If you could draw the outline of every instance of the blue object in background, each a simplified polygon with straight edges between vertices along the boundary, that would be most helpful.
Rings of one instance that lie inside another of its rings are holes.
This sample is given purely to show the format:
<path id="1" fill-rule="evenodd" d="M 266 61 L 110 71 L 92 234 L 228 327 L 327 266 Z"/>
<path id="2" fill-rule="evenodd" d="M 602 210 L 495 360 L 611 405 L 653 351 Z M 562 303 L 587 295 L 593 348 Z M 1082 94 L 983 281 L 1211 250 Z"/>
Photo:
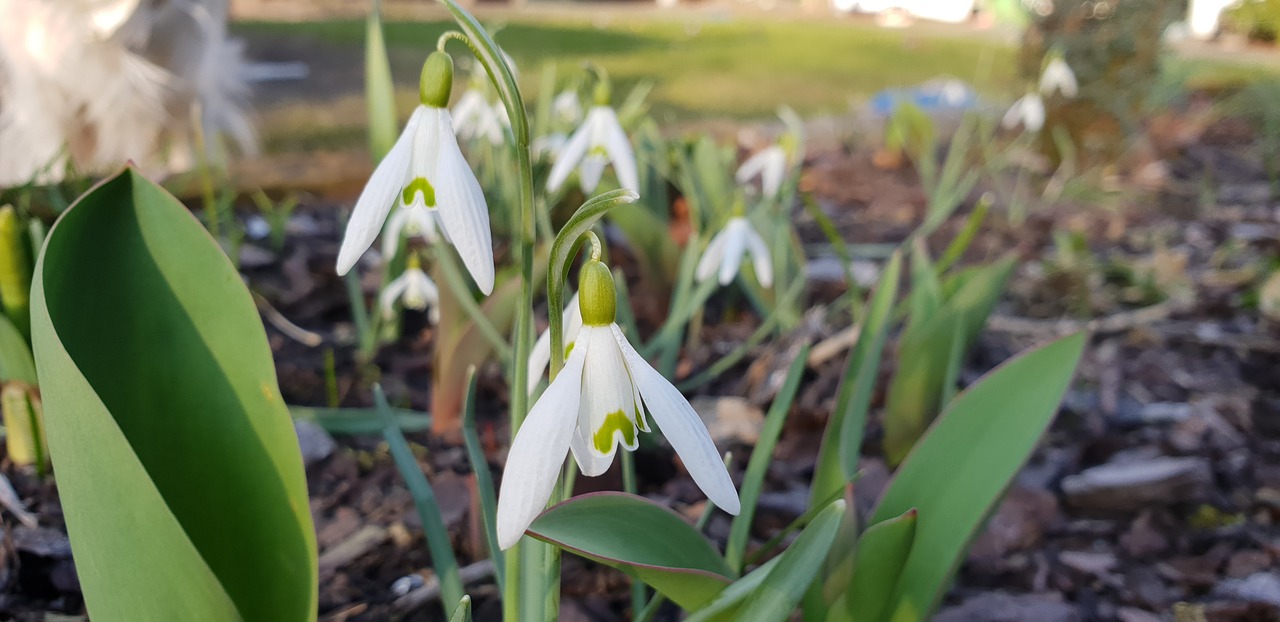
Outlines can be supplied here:
<path id="1" fill-rule="evenodd" d="M 889 117 L 903 102 L 910 102 L 929 114 L 964 111 L 976 107 L 978 103 L 977 93 L 963 81 L 951 78 L 943 78 L 929 81 L 914 87 L 887 89 L 879 92 L 871 97 L 870 106 L 873 113 L 879 116 Z"/>

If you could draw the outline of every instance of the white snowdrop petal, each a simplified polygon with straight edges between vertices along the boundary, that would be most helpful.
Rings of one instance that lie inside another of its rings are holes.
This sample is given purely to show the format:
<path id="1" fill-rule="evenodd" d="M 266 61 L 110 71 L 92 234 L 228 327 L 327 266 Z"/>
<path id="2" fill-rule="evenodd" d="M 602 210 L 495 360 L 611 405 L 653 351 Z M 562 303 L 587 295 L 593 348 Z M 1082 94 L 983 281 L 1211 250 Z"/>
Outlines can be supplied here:
<path id="1" fill-rule="evenodd" d="M 738 184 L 745 184 L 758 175 L 763 171 L 767 157 L 767 150 L 763 150 L 754 154 L 744 161 L 735 174 L 735 179 Z"/>
<path id="2" fill-rule="evenodd" d="M 591 194 L 597 187 L 608 162 L 605 158 L 592 154 L 588 154 L 581 162 L 579 169 L 579 174 L 580 186 L 584 194 Z"/>
<path id="3" fill-rule="evenodd" d="M 532 395 L 548 366 L 550 361 L 550 348 L 551 336 L 549 327 L 543 331 L 534 345 L 530 353 L 528 371 L 528 393 Z M 567 345 L 582 330 L 582 321 L 577 292 L 571 298 L 562 314 L 563 337 Z"/>
<path id="4" fill-rule="evenodd" d="M 582 383 L 582 399 L 580 403 L 579 428 L 590 450 L 598 457 L 613 456 L 619 444 L 630 451 L 638 448 L 635 410 L 640 406 L 634 399 L 635 392 L 634 383 L 620 347 L 608 328 L 588 327 L 592 334 L 601 336 L 591 340 L 589 349 L 585 353 L 586 358 Z"/>
<path id="5" fill-rule="evenodd" d="M 744 222 L 736 217 L 726 227 L 723 233 L 726 240 L 719 268 L 718 281 L 722 286 L 730 283 L 739 271 L 746 245 L 745 235 L 743 229 Z"/>
<path id="6" fill-rule="evenodd" d="M 432 280 L 423 270 L 411 268 L 405 271 L 405 277 L 409 280 L 410 284 L 423 298 L 426 302 L 428 306 L 436 306 L 439 302 L 439 292 L 437 286 Z"/>
<path id="7" fill-rule="evenodd" d="M 402 275 L 387 284 L 387 285 L 379 295 L 379 306 L 385 317 L 393 317 L 395 312 L 394 304 L 405 291 L 409 284 L 407 279 Z"/>
<path id="8" fill-rule="evenodd" d="M 762 173 L 762 190 L 765 195 L 772 197 L 778 196 L 786 170 L 786 153 L 781 147 L 774 146 L 769 148 L 765 166 Z"/>
<path id="9" fill-rule="evenodd" d="M 760 285 L 767 288 L 772 286 L 773 281 L 772 258 L 768 246 L 755 230 L 748 223 L 744 229 L 748 251 L 751 256 L 757 279 Z"/>
<path id="10" fill-rule="evenodd" d="M 547 183 L 547 191 L 552 192 L 558 191 L 573 170 L 586 154 L 588 149 L 591 135 L 590 116 L 587 121 L 575 131 L 560 151 L 549 173 Z"/>
<path id="11" fill-rule="evenodd" d="M 413 136 L 421 119 L 420 112 L 415 112 L 397 141 L 375 169 L 357 201 L 346 229 L 337 262 L 337 274 L 345 275 L 374 241 L 380 231 L 389 211 L 395 203 L 403 187 L 403 182 L 410 163 Z"/>
<path id="12" fill-rule="evenodd" d="M 387 261 L 396 255 L 410 211 L 402 207 L 397 207 L 392 211 L 382 235 L 382 255 Z"/>
<path id="13" fill-rule="evenodd" d="M 570 356 L 563 371 L 532 408 L 512 443 L 501 484 L 496 515 L 496 530 L 500 548 L 505 550 L 516 544 L 524 532 L 542 510 L 550 497 L 576 428 L 575 424 L 581 390 L 581 379 L 587 343 L 579 343 Z"/>
<path id="14" fill-rule="evenodd" d="M 739 498 L 720 455 L 703 423 L 683 395 L 636 352 L 615 325 L 613 331 L 650 414 L 681 459 L 695 482 L 711 501 L 730 514 L 737 515 L 740 510 Z"/>
<path id="15" fill-rule="evenodd" d="M 720 266 L 721 260 L 723 256 L 726 236 L 723 230 L 715 235 L 704 251 L 702 257 L 696 267 L 695 272 L 695 281 L 700 282 L 705 281 L 713 275 Z"/>
<path id="16" fill-rule="evenodd" d="M 1023 106 L 1023 123 L 1027 130 L 1031 132 L 1038 132 L 1043 126 L 1045 119 L 1045 112 L 1043 101 L 1038 94 L 1033 93 L 1026 96 Z"/>
<path id="17" fill-rule="evenodd" d="M 488 207 L 479 183 L 463 156 L 453 135 L 448 111 L 442 110 L 439 120 L 439 162 L 436 173 L 439 184 L 436 190 L 439 208 L 437 212 L 448 235 L 481 292 L 487 295 L 491 293 L 494 285 L 494 266 Z"/>
<path id="18" fill-rule="evenodd" d="M 612 108 L 602 107 L 601 122 L 604 141 L 604 148 L 612 163 L 621 187 L 639 193 L 638 171 L 633 150 L 628 138 Z"/>

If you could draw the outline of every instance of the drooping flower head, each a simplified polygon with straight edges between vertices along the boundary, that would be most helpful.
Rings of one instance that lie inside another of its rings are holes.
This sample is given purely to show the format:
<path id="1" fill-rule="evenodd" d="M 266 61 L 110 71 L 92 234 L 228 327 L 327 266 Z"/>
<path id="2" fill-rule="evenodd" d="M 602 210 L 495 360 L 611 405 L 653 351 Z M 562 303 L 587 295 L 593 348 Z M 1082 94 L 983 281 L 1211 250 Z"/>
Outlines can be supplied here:
<path id="1" fill-rule="evenodd" d="M 395 314 L 395 304 L 398 300 L 405 308 L 428 312 L 428 318 L 432 324 L 439 323 L 439 294 L 437 286 L 421 268 L 417 254 L 411 254 L 407 268 L 400 276 L 388 283 L 379 296 L 379 306 L 385 318 L 392 318 Z"/>
<path id="2" fill-rule="evenodd" d="M 570 452 L 584 475 L 596 476 L 606 472 L 620 446 L 633 451 L 638 445 L 638 432 L 649 431 L 645 410 L 659 426 L 696 483 L 714 504 L 735 515 L 741 507 L 735 488 L 705 426 L 683 395 L 633 349 L 615 322 L 616 298 L 612 275 L 606 265 L 593 259 L 582 268 L 578 298 L 583 324 L 572 343 L 565 365 L 531 410 L 512 443 L 502 483 L 497 510 L 497 533 L 500 548 L 507 549 L 514 545 L 548 501 L 566 455 Z"/>
<path id="3" fill-rule="evenodd" d="M 609 86 L 603 81 L 596 86 L 595 105 L 588 112 L 584 121 L 569 139 L 557 156 L 548 177 L 547 188 L 549 192 L 557 192 L 573 170 L 578 168 L 581 190 L 587 194 L 593 192 L 598 185 L 607 164 L 612 164 L 621 187 L 639 192 L 638 173 L 633 150 L 613 108 L 609 104 Z"/>
<path id="4" fill-rule="evenodd" d="M 420 102 L 399 138 L 374 171 L 357 202 L 348 225 L 338 259 L 337 272 L 342 275 L 349 271 L 377 236 L 392 208 L 430 210 L 438 217 L 446 238 L 452 242 L 479 289 L 487 295 L 493 291 L 494 267 L 487 205 L 479 183 L 460 151 L 447 105 L 452 91 L 452 61 L 448 54 L 437 52 L 430 55 L 424 65 L 420 85 Z"/>
<path id="5" fill-rule="evenodd" d="M 504 128 L 510 126 L 504 108 L 500 102 L 491 103 L 485 95 L 487 87 L 481 80 L 472 80 L 473 84 L 459 99 L 452 109 L 452 115 L 458 137 L 467 140 L 483 138 L 493 145 L 501 145 L 505 140 L 506 133 Z"/>
<path id="6" fill-rule="evenodd" d="M 1026 131 L 1034 133 L 1039 131 L 1043 126 L 1045 119 L 1045 110 L 1043 100 L 1039 93 L 1032 90 L 1014 102 L 1002 119 L 1002 126 L 1009 130 L 1021 124 Z"/>
<path id="7" fill-rule="evenodd" d="M 695 277 L 698 282 L 706 281 L 713 275 L 718 274 L 718 280 L 721 285 L 727 285 L 736 276 L 745 257 L 749 253 L 751 257 L 757 278 L 761 286 L 769 288 L 772 284 L 772 264 L 768 247 L 744 216 L 738 213 L 728 221 L 723 229 L 712 238 L 696 267 Z"/>
<path id="8" fill-rule="evenodd" d="M 791 134 L 784 134 L 779 141 L 755 153 L 741 164 L 735 175 L 735 181 L 741 185 L 749 184 L 754 178 L 760 177 L 761 182 L 761 190 L 764 196 L 770 198 L 777 198 L 792 164 L 797 156 L 799 139 Z"/>
<path id="9" fill-rule="evenodd" d="M 1074 98 L 1078 92 L 1078 84 L 1074 73 L 1060 53 L 1051 53 L 1042 71 L 1039 82 L 1039 91 L 1046 96 L 1052 96 L 1056 90 L 1068 98 Z"/>

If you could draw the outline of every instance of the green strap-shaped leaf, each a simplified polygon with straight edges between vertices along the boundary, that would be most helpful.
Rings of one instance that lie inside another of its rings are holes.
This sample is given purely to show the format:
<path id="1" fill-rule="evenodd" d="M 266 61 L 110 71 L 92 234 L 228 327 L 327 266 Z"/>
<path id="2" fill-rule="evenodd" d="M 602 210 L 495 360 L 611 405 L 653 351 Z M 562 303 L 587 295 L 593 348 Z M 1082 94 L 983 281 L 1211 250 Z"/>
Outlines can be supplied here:
<path id="1" fill-rule="evenodd" d="M 597 493 L 576 497 L 547 510 L 529 528 L 530 535 L 569 551 L 618 569 L 644 582 L 683 608 L 693 610 L 706 604 L 729 583 L 730 569 L 711 545 L 700 533 L 669 509 L 640 497 L 623 493 Z"/>
<path id="2" fill-rule="evenodd" d="M 75 560 L 89 613 L 95 621 L 143 622 L 179 620 L 288 622 L 315 619 L 317 603 L 317 559 L 301 457 L 288 412 L 279 393 L 271 353 L 253 301 L 232 264 L 186 208 L 133 169 L 127 169 L 81 197 L 51 230 L 35 270 L 32 311 L 35 358 L 45 401 L 46 427 Z"/>
<path id="3" fill-rule="evenodd" d="M 854 573 L 847 593 L 842 597 L 846 599 L 846 610 L 853 622 L 887 622 L 896 585 L 909 557 L 914 539 L 917 521 L 917 512 L 913 509 L 901 515 L 871 526 L 862 535 L 858 540 Z"/>
<path id="4" fill-rule="evenodd" d="M 869 523 L 880 524 L 917 507 L 919 513 L 914 542 L 894 599 L 897 604 L 892 619 L 926 620 L 940 597 L 974 533 L 1025 460 L 1052 419 L 1068 387 L 1086 342 L 1083 334 L 1075 334 L 1026 353 L 1002 365 L 955 398 L 903 462 L 879 502 Z"/>
<path id="5" fill-rule="evenodd" d="M 36 369 L 31 350 L 23 336 L 7 317 L 0 315 L 0 382 L 17 381 L 35 385 L 37 381 Z"/>

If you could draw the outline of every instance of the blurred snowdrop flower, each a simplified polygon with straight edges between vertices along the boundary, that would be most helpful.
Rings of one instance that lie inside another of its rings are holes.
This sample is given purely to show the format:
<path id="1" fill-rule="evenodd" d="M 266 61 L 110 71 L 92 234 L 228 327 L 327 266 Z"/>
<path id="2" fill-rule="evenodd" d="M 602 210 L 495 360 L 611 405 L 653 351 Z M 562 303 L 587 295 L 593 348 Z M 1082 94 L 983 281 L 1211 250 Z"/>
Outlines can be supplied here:
<path id="1" fill-rule="evenodd" d="M 452 85 L 452 61 L 447 54 L 437 52 L 430 55 L 424 65 L 420 87 L 421 103 L 414 112 L 398 140 L 376 168 L 356 203 L 338 256 L 337 271 L 341 276 L 349 271 L 377 236 L 392 207 L 428 210 L 438 217 L 446 239 L 451 241 L 478 287 L 486 295 L 493 291 L 494 265 L 487 204 L 478 181 L 460 151 L 447 105 Z"/>
<path id="2" fill-rule="evenodd" d="M 562 133 L 555 133 L 548 135 L 539 137 L 534 139 L 531 144 L 532 155 L 536 158 L 548 157 L 554 160 L 558 158 L 568 140 L 567 134 Z"/>
<path id="3" fill-rule="evenodd" d="M 550 327 L 539 336 L 530 354 L 528 365 L 528 393 L 532 395 L 548 365 L 550 360 Z M 562 314 L 565 335 L 576 335 L 583 325 L 578 296 L 576 293 L 571 299 Z"/>
<path id="4" fill-rule="evenodd" d="M 436 242 L 439 238 L 438 234 L 439 226 L 437 220 L 438 216 L 431 211 L 420 207 L 402 206 L 395 208 L 387 222 L 383 234 L 382 253 L 384 258 L 389 259 L 395 256 L 402 238 L 419 237 L 430 243 Z"/>
<path id="5" fill-rule="evenodd" d="M 421 268 L 415 255 L 410 258 L 409 265 L 401 275 L 386 285 L 379 297 L 379 305 L 384 316 L 389 319 L 395 316 L 395 304 L 398 300 L 405 308 L 421 311 L 426 310 L 431 324 L 439 323 L 439 294 L 437 286 Z"/>
<path id="6" fill-rule="evenodd" d="M 468 90 L 453 108 L 452 113 L 458 137 L 467 140 L 483 138 L 493 145 L 501 145 L 504 141 L 504 115 L 500 116 L 499 109 L 506 111 L 504 107 L 491 105 L 478 90 Z"/>
<path id="7" fill-rule="evenodd" d="M 577 92 L 571 90 L 561 91 L 553 100 L 552 105 L 552 111 L 558 119 L 567 123 L 577 123 L 582 118 L 582 109 Z"/>
<path id="8" fill-rule="evenodd" d="M 1050 97 L 1056 90 L 1068 98 L 1074 98 L 1078 92 L 1078 84 L 1073 71 L 1063 58 L 1059 55 L 1054 55 L 1042 71 L 1039 83 L 1039 89 L 1042 94 Z"/>
<path id="9" fill-rule="evenodd" d="M 1027 132 L 1038 132 L 1043 126 L 1045 118 L 1045 108 L 1040 94 L 1036 92 L 1029 92 L 1015 102 L 1005 114 L 1002 120 L 1002 126 L 1007 129 L 1011 129 L 1021 124 Z"/>
<path id="10" fill-rule="evenodd" d="M 720 285 L 728 285 L 738 272 L 746 254 L 750 253 L 758 280 L 761 286 L 769 288 L 772 284 L 772 267 L 769 249 L 744 216 L 735 216 L 729 220 L 723 229 L 712 238 L 696 267 L 695 275 L 697 282 L 704 282 L 717 272 Z"/>
<path id="11" fill-rule="evenodd" d="M 567 453 L 572 453 L 584 476 L 597 476 L 607 471 L 619 446 L 632 451 L 638 446 L 638 431 L 650 431 L 644 413 L 646 407 L 698 485 L 714 504 L 735 515 L 741 510 L 738 495 L 707 429 L 683 395 L 633 349 L 615 322 L 616 298 L 612 275 L 604 264 L 594 259 L 584 266 L 580 277 L 579 304 L 584 323 L 570 347 L 566 364 L 531 410 L 512 443 L 501 488 L 497 512 L 497 535 L 500 548 L 511 548 L 545 506 L 551 494 Z"/>
<path id="12" fill-rule="evenodd" d="M 621 187 L 639 192 L 638 173 L 633 150 L 613 108 L 606 105 L 597 105 L 588 112 L 584 121 L 568 140 L 556 158 L 548 177 L 547 188 L 549 192 L 557 192 L 574 169 L 578 168 L 581 190 L 588 195 L 595 190 L 599 183 L 606 165 L 612 163 Z"/>
<path id="13" fill-rule="evenodd" d="M 756 177 L 761 177 L 761 187 L 764 194 L 769 197 L 777 197 L 779 193 L 788 168 L 788 158 L 786 150 L 781 144 L 775 144 L 754 154 L 743 163 L 736 172 L 735 179 L 739 184 L 746 184 Z"/>

